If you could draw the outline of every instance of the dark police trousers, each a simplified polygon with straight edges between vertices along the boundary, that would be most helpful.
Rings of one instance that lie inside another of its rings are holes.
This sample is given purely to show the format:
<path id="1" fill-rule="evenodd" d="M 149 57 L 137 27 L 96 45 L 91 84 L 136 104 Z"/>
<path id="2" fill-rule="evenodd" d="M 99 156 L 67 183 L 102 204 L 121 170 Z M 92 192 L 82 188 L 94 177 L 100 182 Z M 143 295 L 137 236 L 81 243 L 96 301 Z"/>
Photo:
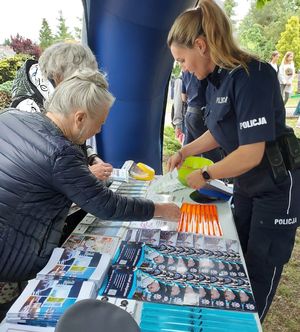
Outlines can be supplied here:
<path id="1" fill-rule="evenodd" d="M 184 145 L 185 145 L 193 141 L 199 137 L 205 132 L 207 131 L 207 127 L 205 126 L 204 119 L 204 109 L 203 111 L 197 108 L 189 106 L 186 113 L 185 118 L 185 134 Z M 203 157 L 207 158 L 215 162 L 220 161 L 223 157 L 221 149 L 217 148 L 210 151 L 203 153 Z"/>
<path id="2" fill-rule="evenodd" d="M 284 264 L 288 262 L 293 249 L 295 238 L 296 229 L 299 225 L 300 213 L 300 170 L 288 171 L 288 175 L 280 184 L 276 184 L 271 174 L 271 170 L 266 167 L 259 166 L 235 180 L 234 193 L 234 217 L 238 233 L 245 259 L 260 319 L 262 322 L 265 317 L 276 291 L 280 279 Z"/>

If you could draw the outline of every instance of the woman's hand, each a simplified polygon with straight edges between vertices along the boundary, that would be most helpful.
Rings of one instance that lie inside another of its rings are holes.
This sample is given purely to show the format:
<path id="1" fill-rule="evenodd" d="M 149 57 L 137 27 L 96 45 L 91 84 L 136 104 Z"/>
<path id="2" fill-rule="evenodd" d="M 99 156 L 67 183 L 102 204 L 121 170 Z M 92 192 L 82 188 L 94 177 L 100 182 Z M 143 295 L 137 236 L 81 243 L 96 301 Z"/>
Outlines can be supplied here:
<path id="1" fill-rule="evenodd" d="M 107 163 L 103 162 L 96 163 L 90 166 L 89 167 L 90 171 L 100 180 L 102 181 L 107 180 L 110 176 L 112 172 L 113 168 L 111 164 Z"/>
<path id="2" fill-rule="evenodd" d="M 207 181 L 203 178 L 201 169 L 199 170 L 194 171 L 187 176 L 186 180 L 189 187 L 195 189 L 199 189 L 205 186 L 206 182 Z"/>
<path id="3" fill-rule="evenodd" d="M 201 154 L 201 153 L 209 151 L 218 147 L 220 146 L 208 130 L 205 133 L 192 142 L 188 144 L 183 147 L 172 156 L 171 156 L 167 162 L 167 169 L 168 171 L 172 171 L 175 167 L 179 168 L 185 159 L 189 156 Z"/>
<path id="4" fill-rule="evenodd" d="M 175 128 L 175 136 L 178 140 L 179 138 L 183 133 L 181 129 L 179 128 Z"/>
<path id="5" fill-rule="evenodd" d="M 178 151 L 168 159 L 167 164 L 167 171 L 173 171 L 173 170 L 175 167 L 178 168 L 180 167 L 183 161 L 183 158 L 182 153 L 180 150 Z"/>
<path id="6" fill-rule="evenodd" d="M 162 218 L 166 220 L 171 221 L 178 222 L 180 218 L 181 213 L 180 209 L 176 204 L 172 203 L 155 203 L 154 219 L 155 218 Z"/>

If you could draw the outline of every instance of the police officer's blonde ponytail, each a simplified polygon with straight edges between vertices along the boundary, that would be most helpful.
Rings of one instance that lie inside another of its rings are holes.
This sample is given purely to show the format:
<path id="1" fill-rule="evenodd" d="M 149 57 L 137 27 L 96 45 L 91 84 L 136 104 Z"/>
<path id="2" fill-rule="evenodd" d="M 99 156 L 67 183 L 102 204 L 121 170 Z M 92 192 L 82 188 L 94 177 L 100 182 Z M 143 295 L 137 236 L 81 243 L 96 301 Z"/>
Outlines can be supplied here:
<path id="1" fill-rule="evenodd" d="M 214 63 L 219 66 L 230 70 L 235 68 L 240 65 L 246 69 L 247 69 L 247 64 L 253 57 L 253 56 L 240 49 L 233 38 L 231 24 L 228 18 L 221 8 L 212 0 L 203 0 L 199 2 L 198 7 L 186 11 L 177 17 L 173 25 L 170 30 L 168 37 L 168 44 L 170 47 L 173 43 L 175 44 L 189 48 L 193 47 L 196 39 L 200 36 L 206 37 L 205 38 L 209 48 L 211 58 Z"/>

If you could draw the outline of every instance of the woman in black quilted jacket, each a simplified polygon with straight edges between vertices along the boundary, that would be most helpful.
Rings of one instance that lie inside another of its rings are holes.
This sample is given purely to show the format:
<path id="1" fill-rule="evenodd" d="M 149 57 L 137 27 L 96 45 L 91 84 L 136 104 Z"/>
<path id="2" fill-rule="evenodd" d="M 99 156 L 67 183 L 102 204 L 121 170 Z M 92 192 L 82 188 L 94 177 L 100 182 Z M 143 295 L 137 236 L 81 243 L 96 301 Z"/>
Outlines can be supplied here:
<path id="1" fill-rule="evenodd" d="M 58 245 L 64 222 L 72 201 L 88 212 L 102 219 L 121 220 L 146 220 L 160 216 L 170 220 L 179 220 L 180 209 L 174 203 L 154 204 L 151 200 L 121 196 L 108 189 L 89 169 L 82 151 L 78 146 L 90 137 L 99 132 L 108 114 L 114 98 L 108 90 L 108 85 L 103 75 L 97 71 L 81 70 L 62 82 L 55 90 L 46 107 L 46 113 L 29 113 L 14 109 L 9 109 L 0 114 L 0 142 L 1 146 L 0 163 L 0 281 L 20 281 L 35 277 L 36 273 L 47 263 L 53 249 Z"/>

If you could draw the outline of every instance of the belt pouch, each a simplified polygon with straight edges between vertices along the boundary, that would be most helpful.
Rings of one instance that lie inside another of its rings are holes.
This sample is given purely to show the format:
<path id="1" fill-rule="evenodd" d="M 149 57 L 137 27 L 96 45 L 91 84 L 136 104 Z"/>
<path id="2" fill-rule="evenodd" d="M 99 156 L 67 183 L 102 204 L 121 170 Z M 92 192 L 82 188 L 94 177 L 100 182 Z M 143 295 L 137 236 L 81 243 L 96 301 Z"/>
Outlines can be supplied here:
<path id="1" fill-rule="evenodd" d="M 288 175 L 286 167 L 278 144 L 275 140 L 271 142 L 267 142 L 266 145 L 266 154 L 272 170 L 275 182 L 279 183 L 285 179 Z"/>
<path id="2" fill-rule="evenodd" d="M 281 149 L 286 167 L 290 170 L 292 170 L 300 168 L 300 143 L 298 139 L 293 132 L 288 134 L 281 137 L 279 141 L 280 143 Z"/>

